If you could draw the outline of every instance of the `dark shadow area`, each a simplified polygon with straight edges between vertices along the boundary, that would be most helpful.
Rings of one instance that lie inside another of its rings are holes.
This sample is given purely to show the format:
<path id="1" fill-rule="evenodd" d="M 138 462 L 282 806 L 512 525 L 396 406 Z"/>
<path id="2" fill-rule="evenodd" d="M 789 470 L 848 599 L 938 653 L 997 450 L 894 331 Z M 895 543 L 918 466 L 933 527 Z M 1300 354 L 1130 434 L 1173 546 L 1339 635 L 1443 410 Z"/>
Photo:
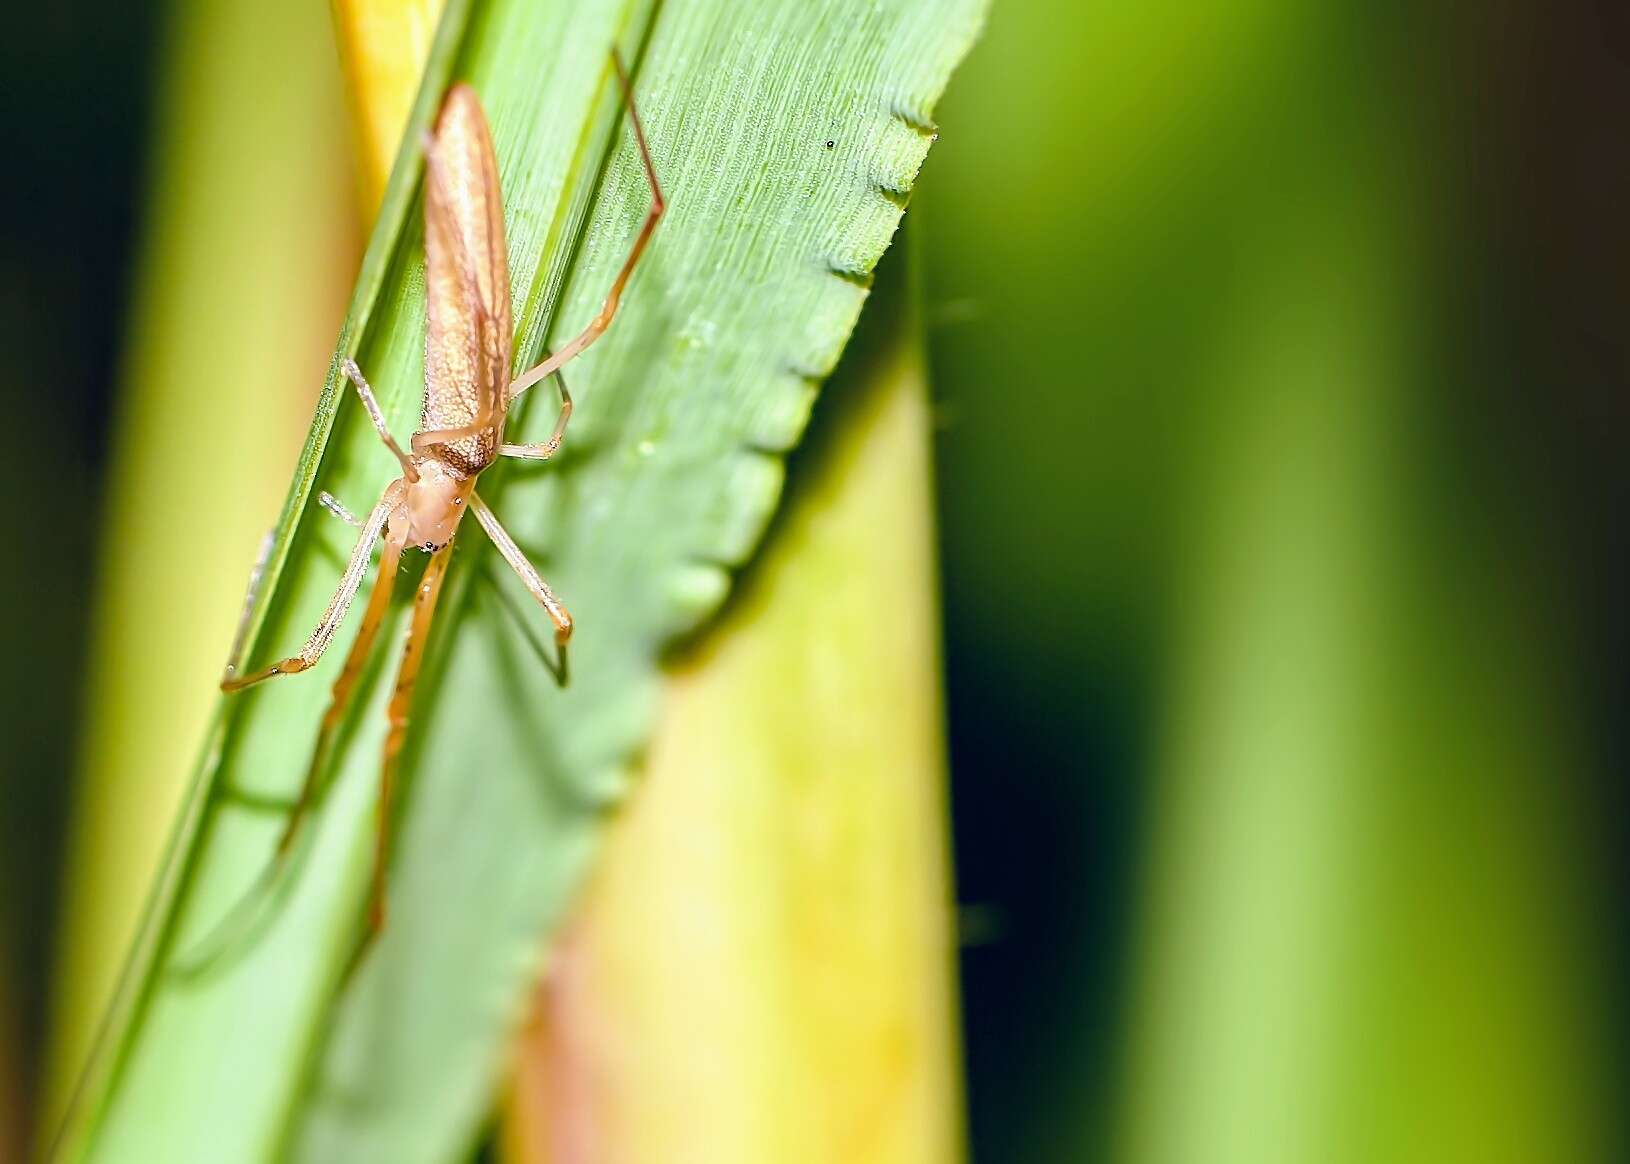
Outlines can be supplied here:
<path id="1" fill-rule="evenodd" d="M 0 1158 L 21 1159 L 29 1138 L 49 1004 L 61 848 L 78 740 L 77 728 L 110 427 L 118 407 L 111 392 L 124 331 L 143 172 L 142 151 L 153 94 L 152 52 L 160 32 L 159 7 L 83 0 L 70 5 L 9 5 L 0 42 L 0 117 L 6 127 L 5 179 L 0 185 L 0 389 L 14 453 L 0 460 L 0 493 L 12 500 L 7 539 L 12 551 L 0 588 L 0 727 L 10 779 L 0 804 L 0 1037 L 17 1055 L 0 1079 Z"/>

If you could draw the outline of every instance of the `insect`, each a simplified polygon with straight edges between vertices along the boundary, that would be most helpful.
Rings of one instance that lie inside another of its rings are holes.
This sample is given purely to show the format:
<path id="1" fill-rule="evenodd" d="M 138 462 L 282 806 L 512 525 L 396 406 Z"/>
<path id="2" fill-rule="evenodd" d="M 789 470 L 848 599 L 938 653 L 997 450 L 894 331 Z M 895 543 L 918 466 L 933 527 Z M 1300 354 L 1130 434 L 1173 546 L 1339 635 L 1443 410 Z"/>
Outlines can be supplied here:
<path id="1" fill-rule="evenodd" d="M 311 804 L 324 758 L 390 603 L 393 582 L 403 554 L 413 548 L 431 555 L 415 595 L 414 610 L 391 699 L 380 781 L 369 917 L 374 932 L 384 926 L 388 828 L 396 764 L 404 741 L 415 683 L 456 532 L 468 510 L 545 611 L 554 626 L 559 662 L 557 677 L 564 681 L 566 649 L 573 623 L 566 609 L 475 490 L 476 478 L 500 456 L 547 461 L 560 447 L 573 405 L 559 370 L 606 331 L 618 308 L 623 290 L 666 207 L 623 64 L 614 52 L 612 57 L 652 198 L 647 215 L 599 311 L 582 331 L 539 365 L 510 380 L 513 332 L 499 177 L 490 132 L 476 93 L 465 83 L 454 84 L 445 95 L 433 131 L 425 137 L 426 330 L 422 427 L 404 452 L 391 434 L 371 388 L 353 360 L 343 366 L 379 436 L 403 470 L 366 517 L 358 521 L 325 494 L 323 504 L 362 530 L 337 589 L 300 653 L 253 672 L 239 674 L 236 645 L 220 686 L 233 693 L 273 677 L 298 673 L 317 665 L 358 593 L 380 535 L 384 549 L 359 631 L 334 687 L 302 789 L 277 844 L 273 867 L 282 863 Z M 508 407 L 519 394 L 553 375 L 559 385 L 561 407 L 551 437 L 540 445 L 503 442 Z"/>

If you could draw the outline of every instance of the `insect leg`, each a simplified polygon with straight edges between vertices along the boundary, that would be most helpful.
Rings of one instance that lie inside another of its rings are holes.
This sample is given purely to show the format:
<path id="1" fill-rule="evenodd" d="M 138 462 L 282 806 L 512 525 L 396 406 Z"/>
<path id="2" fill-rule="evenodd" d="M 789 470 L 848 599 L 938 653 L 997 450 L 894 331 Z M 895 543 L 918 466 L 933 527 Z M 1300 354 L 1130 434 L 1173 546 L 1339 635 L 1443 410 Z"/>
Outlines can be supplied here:
<path id="1" fill-rule="evenodd" d="M 368 656 L 390 598 L 396 571 L 406 540 L 387 537 L 382 561 L 358 636 L 349 653 L 343 671 L 334 686 L 331 703 L 323 718 L 302 785 L 278 840 L 273 856 L 253 888 L 203 944 L 207 953 L 184 964 L 188 973 L 209 966 L 223 947 L 241 930 L 238 922 L 263 893 L 276 884 L 296 838 L 301 823 L 308 812 L 327 759 L 329 746 L 355 683 Z M 370 549 L 372 537 L 360 544 Z M 385 495 L 389 500 L 395 491 L 394 487 Z"/>
<path id="2" fill-rule="evenodd" d="M 355 684 L 362 672 L 390 601 L 396 573 L 405 544 L 405 538 L 387 537 L 378 573 L 356 638 L 346 658 L 344 666 L 332 689 L 331 701 L 322 721 L 303 785 L 277 845 L 276 853 L 279 860 L 287 853 L 310 804 L 333 734 L 339 725 Z"/>
<path id="3" fill-rule="evenodd" d="M 566 680 L 566 645 L 572 631 L 573 624 L 570 615 L 488 506 L 473 491 L 470 495 L 470 506 L 479 523 L 507 562 L 542 606 L 555 626 L 558 661 L 557 676 L 562 686 Z"/>
<path id="4" fill-rule="evenodd" d="M 405 454 L 389 431 L 376 397 L 354 360 L 347 357 L 342 366 L 343 373 L 354 385 L 373 424 L 382 440 L 398 460 L 409 480 L 416 480 L 418 476 L 417 470 L 409 456 Z"/>
<path id="5" fill-rule="evenodd" d="M 425 431 L 414 434 L 410 441 L 412 449 L 417 453 L 423 453 L 426 449 L 438 445 L 450 445 L 468 439 L 485 435 L 492 431 L 494 427 L 493 417 L 481 416 L 470 424 L 452 428 Z"/>
<path id="6" fill-rule="evenodd" d="M 386 873 L 388 862 L 392 804 L 396 770 L 407 727 L 414 687 L 423 658 L 430 628 L 450 554 L 448 546 L 432 555 L 416 593 L 414 615 L 405 645 L 394 692 L 388 708 L 389 729 L 385 743 L 377 810 L 375 855 L 369 917 L 371 929 L 377 933 L 384 925 L 386 898 Z"/>
<path id="7" fill-rule="evenodd" d="M 614 51 L 612 58 L 624 96 L 647 180 L 651 188 L 652 201 L 644 222 L 611 289 L 598 312 L 583 331 L 543 362 L 516 378 L 509 386 L 510 400 L 555 372 L 595 341 L 609 326 L 618 308 L 623 290 L 666 207 L 636 107 L 629 79 L 619 56 Z"/>
<path id="8" fill-rule="evenodd" d="M 363 521 L 355 516 L 347 507 L 331 494 L 326 491 L 320 491 L 318 501 L 320 506 L 352 527 L 360 529 L 364 526 Z"/>
<path id="9" fill-rule="evenodd" d="M 561 444 L 565 430 L 573 409 L 573 402 L 561 373 L 557 369 L 555 376 L 559 388 L 562 405 L 552 434 L 548 441 L 538 444 L 501 444 L 498 449 L 500 455 L 524 459 L 547 460 L 557 452 Z"/>
<path id="10" fill-rule="evenodd" d="M 374 545 L 400 499 L 402 486 L 399 480 L 388 488 L 365 522 L 340 583 L 321 619 L 298 654 L 249 675 L 239 675 L 237 653 L 229 661 L 221 681 L 222 691 L 233 692 L 280 674 L 297 673 L 315 665 L 334 636 L 357 592 L 370 561 Z M 252 584 L 258 584 L 258 571 Z M 238 633 L 241 638 L 245 622 Z"/>

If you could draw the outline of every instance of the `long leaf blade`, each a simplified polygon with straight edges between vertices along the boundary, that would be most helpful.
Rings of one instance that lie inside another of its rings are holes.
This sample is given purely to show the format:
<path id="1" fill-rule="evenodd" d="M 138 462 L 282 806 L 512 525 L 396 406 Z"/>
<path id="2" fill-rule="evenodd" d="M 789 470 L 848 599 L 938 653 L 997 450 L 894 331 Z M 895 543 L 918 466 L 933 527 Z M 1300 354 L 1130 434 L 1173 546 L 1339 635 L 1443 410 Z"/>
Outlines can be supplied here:
<path id="1" fill-rule="evenodd" d="M 530 358 L 573 333 L 595 310 L 645 208 L 645 182 L 618 120 L 606 49 L 617 43 L 638 63 L 638 96 L 672 207 L 611 335 L 568 369 L 580 409 L 562 457 L 540 469 L 483 477 L 482 490 L 572 607 L 580 625 L 573 687 L 557 692 L 503 602 L 477 579 L 492 557 L 473 537 L 463 538 L 420 700 L 392 881 L 392 924 L 346 980 L 366 875 L 385 683 L 378 674 L 347 717 L 331 780 L 299 859 L 248 943 L 193 974 L 179 972 L 258 877 L 290 795 L 327 696 L 321 677 L 269 685 L 226 707 L 200 779 L 210 798 L 187 850 L 175 906 L 163 905 L 157 954 L 120 1047 L 93 1146 L 102 1159 L 446 1159 L 466 1143 L 489 1107 L 505 1047 L 551 931 L 594 849 L 604 812 L 626 793 L 649 723 L 662 649 L 714 611 L 775 506 L 783 454 L 800 436 L 819 381 L 836 362 L 930 141 L 931 105 L 978 27 L 978 1 L 665 6 L 608 3 L 449 5 L 408 141 L 450 76 L 469 77 L 488 106 L 504 179 L 520 356 Z M 317 483 L 364 507 L 393 473 L 363 418 L 330 384 L 292 493 L 258 649 L 265 656 L 300 641 L 328 593 L 347 532 L 308 505 Z M 419 164 L 412 144 L 400 155 L 369 257 L 385 271 L 372 291 L 365 276 L 340 352 L 356 351 L 400 434 L 416 421 L 423 322 L 419 221 L 406 210 Z"/>

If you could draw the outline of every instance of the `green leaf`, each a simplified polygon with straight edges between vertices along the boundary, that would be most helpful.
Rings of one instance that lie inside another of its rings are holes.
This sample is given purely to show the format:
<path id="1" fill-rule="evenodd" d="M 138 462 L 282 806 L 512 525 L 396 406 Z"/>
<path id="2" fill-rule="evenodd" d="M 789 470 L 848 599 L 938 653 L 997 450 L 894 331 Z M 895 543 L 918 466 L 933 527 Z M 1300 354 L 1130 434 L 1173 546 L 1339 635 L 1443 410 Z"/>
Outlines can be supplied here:
<path id="1" fill-rule="evenodd" d="M 422 381 L 423 309 L 418 137 L 451 77 L 469 78 L 487 105 L 504 183 L 520 366 L 579 330 L 596 309 L 641 220 L 649 195 L 619 109 L 608 53 L 615 43 L 634 67 L 636 91 L 670 209 L 607 337 L 566 370 L 580 408 L 556 461 L 486 473 L 479 488 L 575 614 L 573 685 L 559 691 L 537 655 L 543 619 L 472 526 L 461 538 L 418 696 L 399 800 L 388 928 L 358 959 L 383 727 L 395 651 L 383 646 L 341 728 L 325 791 L 286 875 L 269 895 L 255 895 L 354 626 L 342 633 L 317 671 L 223 700 L 96 1061 L 77 1101 L 65 1145 L 72 1156 L 102 1160 L 439 1160 L 459 1156 L 490 1109 L 509 1039 L 543 966 L 549 937 L 595 849 L 605 816 L 630 790 L 660 684 L 662 651 L 719 607 L 733 570 L 751 554 L 780 493 L 783 455 L 799 439 L 821 380 L 835 365 L 931 140 L 931 108 L 979 26 L 982 0 L 658 5 L 642 0 L 470 4 L 449 2 L 334 359 L 355 354 L 399 435 L 415 428 Z M 269 559 L 251 658 L 260 662 L 298 647 L 332 591 L 353 532 L 316 508 L 319 487 L 364 510 L 396 468 L 332 370 Z M 512 439 L 540 439 L 548 420 L 512 420 Z M 405 583 L 383 641 L 400 642 Z"/>

